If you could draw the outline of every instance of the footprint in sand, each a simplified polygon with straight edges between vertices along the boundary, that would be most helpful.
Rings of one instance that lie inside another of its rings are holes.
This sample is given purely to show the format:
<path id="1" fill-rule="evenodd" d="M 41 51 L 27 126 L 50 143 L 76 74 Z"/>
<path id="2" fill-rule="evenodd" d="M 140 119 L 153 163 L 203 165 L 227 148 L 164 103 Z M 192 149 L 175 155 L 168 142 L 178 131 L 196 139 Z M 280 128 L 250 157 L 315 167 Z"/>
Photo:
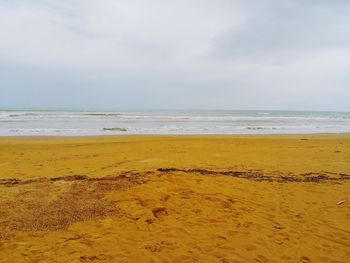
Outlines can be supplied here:
<path id="1" fill-rule="evenodd" d="M 202 210 L 200 209 L 193 209 L 192 211 L 196 214 L 198 214 L 202 212 Z"/>
<path id="2" fill-rule="evenodd" d="M 308 257 L 304 256 L 300 257 L 300 260 L 298 260 L 302 263 L 310 263 L 311 261 Z"/>
<path id="3" fill-rule="evenodd" d="M 151 245 L 146 245 L 143 247 L 147 250 L 149 250 L 149 251 L 154 253 L 159 252 L 162 250 L 162 247 L 157 244 L 153 244 Z"/>
<path id="4" fill-rule="evenodd" d="M 154 208 L 152 211 L 153 214 L 155 218 L 160 219 L 164 216 L 167 215 L 168 215 L 167 209 L 164 207 L 157 207 L 159 208 Z"/>
<path id="5" fill-rule="evenodd" d="M 81 256 L 80 258 L 80 262 L 86 262 L 99 261 L 103 260 L 101 261 L 104 261 L 108 258 L 103 254 L 99 254 L 101 255 L 85 256 Z"/>
<path id="6" fill-rule="evenodd" d="M 191 191 L 186 191 L 181 193 L 181 198 L 184 199 L 189 199 L 194 195 L 194 191 L 190 190 Z"/>
<path id="7" fill-rule="evenodd" d="M 249 221 L 247 222 L 245 222 L 241 225 L 243 225 L 243 227 L 247 228 L 251 227 L 254 223 Z"/>
<path id="8" fill-rule="evenodd" d="M 77 234 L 73 236 L 65 239 L 65 241 L 75 241 L 80 239 L 85 238 L 89 235 L 85 234 L 83 234 L 79 235 L 81 234 Z"/>
<path id="9" fill-rule="evenodd" d="M 260 263 L 266 263 L 270 261 L 263 255 L 258 255 L 255 257 L 255 261 L 259 262 Z"/>
<path id="10" fill-rule="evenodd" d="M 168 249 L 172 250 L 176 248 L 176 244 L 171 242 L 166 241 L 162 241 L 159 243 L 148 244 L 144 246 L 145 249 L 150 251 L 154 253 L 160 252 L 164 249 Z"/>
<path id="11" fill-rule="evenodd" d="M 275 224 L 274 222 L 272 226 L 276 229 L 281 230 L 285 228 L 280 224 L 281 223 L 275 222 Z"/>
<path id="12" fill-rule="evenodd" d="M 252 251 L 257 249 L 257 247 L 251 244 L 249 244 L 244 248 L 248 251 Z"/>
<path id="13" fill-rule="evenodd" d="M 223 208 L 231 208 L 231 207 L 235 201 L 231 198 L 227 198 L 226 200 L 222 201 L 221 200 L 221 204 Z"/>
<path id="14" fill-rule="evenodd" d="M 169 200 L 170 199 L 170 195 L 166 194 L 162 195 L 162 197 L 160 199 L 160 201 L 165 202 Z"/>
<path id="15" fill-rule="evenodd" d="M 275 239 L 274 242 L 279 245 L 285 244 L 284 243 L 284 241 L 280 239 Z"/>

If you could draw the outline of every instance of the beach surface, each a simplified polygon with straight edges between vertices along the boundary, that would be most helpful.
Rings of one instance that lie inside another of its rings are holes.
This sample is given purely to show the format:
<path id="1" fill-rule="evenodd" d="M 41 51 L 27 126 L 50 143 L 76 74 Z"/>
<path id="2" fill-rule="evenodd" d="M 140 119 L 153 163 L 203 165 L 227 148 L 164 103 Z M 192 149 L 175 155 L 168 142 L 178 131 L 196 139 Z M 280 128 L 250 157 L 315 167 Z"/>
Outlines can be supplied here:
<path id="1" fill-rule="evenodd" d="M 257 136 L 146 136 L 88 137 L 1 137 L 0 143 L 0 262 L 243 262 L 321 262 L 344 263 L 350 260 L 350 135 L 261 135 Z"/>

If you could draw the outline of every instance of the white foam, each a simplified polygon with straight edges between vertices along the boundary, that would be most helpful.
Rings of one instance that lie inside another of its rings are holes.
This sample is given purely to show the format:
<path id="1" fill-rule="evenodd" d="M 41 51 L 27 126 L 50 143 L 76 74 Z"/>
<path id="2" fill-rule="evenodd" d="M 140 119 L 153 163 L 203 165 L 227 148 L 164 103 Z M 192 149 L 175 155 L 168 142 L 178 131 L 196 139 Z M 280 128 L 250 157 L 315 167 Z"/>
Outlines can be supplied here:
<path id="1" fill-rule="evenodd" d="M 350 113 L 340 112 L 291 112 L 241 111 L 177 111 L 113 112 L 39 111 L 0 111 L 0 135 L 4 136 L 59 135 L 100 135 L 123 134 L 268 134 L 309 133 L 341 133 L 350 132 Z"/>

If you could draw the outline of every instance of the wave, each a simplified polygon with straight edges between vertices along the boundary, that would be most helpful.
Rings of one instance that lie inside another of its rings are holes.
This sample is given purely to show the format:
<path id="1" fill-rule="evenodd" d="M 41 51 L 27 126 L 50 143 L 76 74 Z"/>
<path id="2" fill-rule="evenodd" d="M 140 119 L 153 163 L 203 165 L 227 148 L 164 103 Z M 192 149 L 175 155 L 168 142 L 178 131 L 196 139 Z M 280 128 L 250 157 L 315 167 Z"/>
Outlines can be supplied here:
<path id="1" fill-rule="evenodd" d="M 94 116 L 109 117 L 116 117 L 121 116 L 121 114 L 115 113 L 86 113 L 88 114 L 84 114 L 82 115 L 89 116 Z"/>
<path id="2" fill-rule="evenodd" d="M 121 128 L 115 127 L 117 128 L 104 128 L 101 130 L 106 131 L 111 131 L 116 132 L 114 131 L 123 132 L 127 132 L 127 128 Z"/>
<path id="3" fill-rule="evenodd" d="M 118 134 L 255 134 L 278 133 L 325 133 L 332 132 L 339 133 L 350 132 L 350 113 L 294 112 L 267 112 L 263 111 L 247 112 L 189 111 L 177 111 L 165 112 L 161 111 L 145 112 L 117 112 L 55 111 L 0 111 L 0 135 L 95 135 Z"/>

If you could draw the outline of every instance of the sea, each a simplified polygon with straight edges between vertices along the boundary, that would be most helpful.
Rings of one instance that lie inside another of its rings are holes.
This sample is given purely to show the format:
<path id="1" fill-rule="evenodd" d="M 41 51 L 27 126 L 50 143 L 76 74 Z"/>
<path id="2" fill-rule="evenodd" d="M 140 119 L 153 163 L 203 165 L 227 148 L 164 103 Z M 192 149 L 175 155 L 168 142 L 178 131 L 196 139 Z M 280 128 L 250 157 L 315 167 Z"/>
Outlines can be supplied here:
<path id="1" fill-rule="evenodd" d="M 190 135 L 201 134 L 303 134 L 326 133 L 350 133 L 350 112 L 327 112 L 305 111 L 242 111 L 220 110 L 160 110 L 138 111 L 66 111 L 38 110 L 0 110 L 0 136 L 73 136 L 106 135 L 151 134 L 169 134 L 179 135 L 186 134 Z"/>

